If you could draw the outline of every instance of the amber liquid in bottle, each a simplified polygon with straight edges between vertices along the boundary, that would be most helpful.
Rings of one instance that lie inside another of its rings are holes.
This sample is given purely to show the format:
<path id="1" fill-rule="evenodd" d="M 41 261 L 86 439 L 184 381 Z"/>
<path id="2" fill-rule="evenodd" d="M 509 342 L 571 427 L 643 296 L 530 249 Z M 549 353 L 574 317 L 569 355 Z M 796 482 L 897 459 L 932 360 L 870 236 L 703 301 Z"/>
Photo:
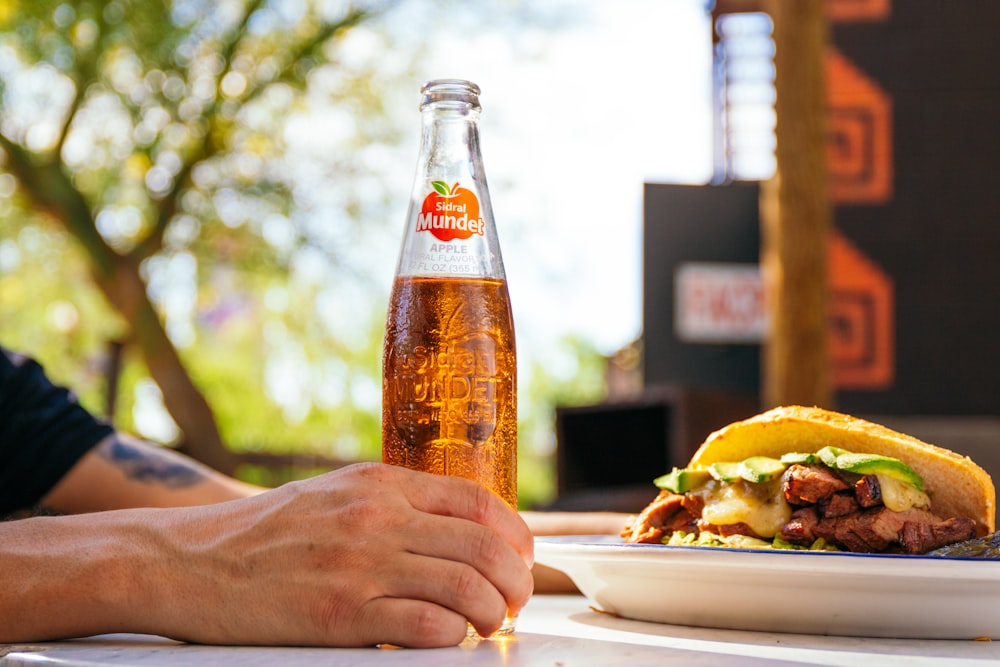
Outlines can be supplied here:
<path id="1" fill-rule="evenodd" d="M 395 282 L 388 315 L 383 360 L 384 372 L 382 437 L 384 462 L 443 475 L 460 476 L 480 482 L 516 508 L 516 451 L 517 443 L 516 360 L 512 317 L 506 281 L 492 278 L 400 277 Z"/>

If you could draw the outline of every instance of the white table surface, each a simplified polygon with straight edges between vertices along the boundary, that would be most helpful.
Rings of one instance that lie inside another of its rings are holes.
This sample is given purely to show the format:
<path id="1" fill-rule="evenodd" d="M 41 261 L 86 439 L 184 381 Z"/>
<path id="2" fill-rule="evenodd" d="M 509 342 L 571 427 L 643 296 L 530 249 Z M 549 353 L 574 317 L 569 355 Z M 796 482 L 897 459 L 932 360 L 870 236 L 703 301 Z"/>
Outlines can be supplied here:
<path id="1" fill-rule="evenodd" d="M 0 667 L 49 665 L 58 666 L 139 665 L 146 667 L 193 665 L 197 667 L 279 665 L 310 667 L 314 665 L 403 665 L 410 667 L 437 667 L 444 665 L 571 667 L 575 665 L 738 665 L 743 666 L 805 664 L 823 665 L 936 666 L 982 665 L 1000 661 L 1000 642 L 974 641 L 881 639 L 762 633 L 700 628 L 626 620 L 593 610 L 582 596 L 535 596 L 521 614 L 515 636 L 505 639 L 464 642 L 461 646 L 444 649 L 327 649 L 271 647 L 234 647 L 191 645 L 149 635 L 116 634 L 56 642 L 0 645 Z"/>

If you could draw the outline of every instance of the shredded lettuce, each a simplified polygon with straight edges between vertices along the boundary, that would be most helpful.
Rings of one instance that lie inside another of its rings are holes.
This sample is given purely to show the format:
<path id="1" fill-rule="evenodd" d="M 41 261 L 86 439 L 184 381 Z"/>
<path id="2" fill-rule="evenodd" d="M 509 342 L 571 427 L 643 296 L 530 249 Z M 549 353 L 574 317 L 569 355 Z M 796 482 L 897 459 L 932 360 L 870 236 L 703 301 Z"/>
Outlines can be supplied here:
<path id="1" fill-rule="evenodd" d="M 738 548 L 826 551 L 840 551 L 835 547 L 828 544 L 823 538 L 819 538 L 808 546 L 797 545 L 783 540 L 780 536 L 776 536 L 773 541 L 769 541 L 742 535 L 724 536 L 702 530 L 696 534 L 683 531 L 675 531 L 674 533 L 663 538 L 662 543 L 669 546 L 704 546 Z"/>

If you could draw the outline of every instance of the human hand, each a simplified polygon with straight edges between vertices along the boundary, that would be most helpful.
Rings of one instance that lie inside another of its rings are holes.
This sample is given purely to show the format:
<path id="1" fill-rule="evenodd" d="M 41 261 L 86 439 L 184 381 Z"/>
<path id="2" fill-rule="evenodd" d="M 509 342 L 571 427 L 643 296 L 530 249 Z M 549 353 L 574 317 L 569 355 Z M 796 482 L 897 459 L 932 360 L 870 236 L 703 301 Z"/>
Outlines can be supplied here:
<path id="1" fill-rule="evenodd" d="M 198 642 L 354 646 L 388 643 L 409 646 L 457 645 L 466 635 L 467 621 L 483 636 L 498 630 L 508 610 L 516 613 L 531 597 L 532 536 L 522 519 L 495 495 L 469 480 L 421 473 L 382 464 L 359 464 L 308 480 L 290 483 L 253 498 L 194 508 L 156 510 L 167 524 L 150 524 L 168 549 L 140 567 L 139 576 L 160 584 L 156 596 L 146 601 L 151 615 L 146 631 Z"/>

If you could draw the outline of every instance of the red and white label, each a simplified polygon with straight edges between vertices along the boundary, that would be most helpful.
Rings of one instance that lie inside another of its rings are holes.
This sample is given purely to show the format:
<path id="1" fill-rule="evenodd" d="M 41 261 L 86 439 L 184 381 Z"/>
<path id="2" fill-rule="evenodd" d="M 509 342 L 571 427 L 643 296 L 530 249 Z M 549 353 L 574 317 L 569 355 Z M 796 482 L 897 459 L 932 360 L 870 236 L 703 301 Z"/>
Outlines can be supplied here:
<path id="1" fill-rule="evenodd" d="M 765 301 L 765 292 L 759 265 L 753 264 L 698 263 L 681 263 L 675 271 L 675 334 L 680 341 L 691 343 L 760 343 L 766 336 L 769 324 Z"/>
<path id="2" fill-rule="evenodd" d="M 425 197 L 416 224 L 416 232 L 428 231 L 444 243 L 457 239 L 466 240 L 475 235 L 483 236 L 486 226 L 480 215 L 480 205 L 476 194 L 456 183 L 450 187 L 445 181 L 432 181 L 433 191 Z"/>

